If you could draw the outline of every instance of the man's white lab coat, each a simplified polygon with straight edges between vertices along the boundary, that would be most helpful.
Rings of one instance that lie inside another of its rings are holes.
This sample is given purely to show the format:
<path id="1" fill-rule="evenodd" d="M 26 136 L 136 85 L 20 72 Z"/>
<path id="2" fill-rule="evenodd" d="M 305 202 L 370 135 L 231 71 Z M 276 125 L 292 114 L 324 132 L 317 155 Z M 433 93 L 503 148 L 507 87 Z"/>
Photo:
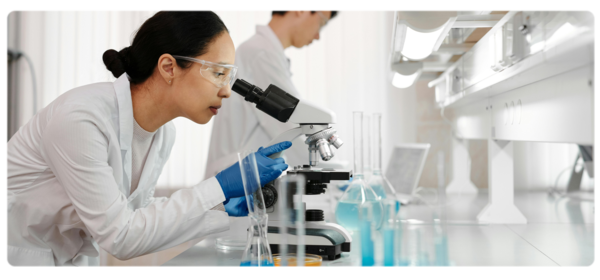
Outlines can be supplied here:
<path id="1" fill-rule="evenodd" d="M 266 147 L 269 142 L 277 136 L 285 131 L 298 126 L 298 124 L 282 123 L 254 107 L 257 105 L 245 101 L 239 94 L 232 92 L 231 98 L 223 100 L 222 107 L 214 120 L 207 163 L 205 177 L 212 177 L 238 160 L 236 153 L 246 151 L 255 151 L 261 146 Z M 239 46 L 236 51 L 236 66 L 238 66 L 237 79 L 243 79 L 255 85 L 264 90 L 271 84 L 275 85 L 298 98 L 302 98 L 292 83 L 289 59 L 285 55 L 283 46 L 269 26 L 257 26 L 255 35 Z M 284 152 L 286 163 L 291 166 L 308 164 L 308 146 L 303 143 L 304 137 L 300 137 L 293 141 L 293 146 Z"/>
<path id="2" fill-rule="evenodd" d="M 133 118 L 131 94 L 128 76 L 124 74 L 114 82 L 97 83 L 77 88 L 63 94 L 36 115 L 11 138 L 8 145 L 8 262 L 13 265 L 98 265 L 98 246 L 119 259 L 126 259 L 166 249 L 196 238 L 228 229 L 228 213 L 210 209 L 226 199 L 217 180 L 213 177 L 191 188 L 178 191 L 169 198 L 153 198 L 156 182 L 170 154 L 175 138 L 175 126 L 170 122 L 158 129 L 154 137 L 137 189 L 130 195 Z"/>

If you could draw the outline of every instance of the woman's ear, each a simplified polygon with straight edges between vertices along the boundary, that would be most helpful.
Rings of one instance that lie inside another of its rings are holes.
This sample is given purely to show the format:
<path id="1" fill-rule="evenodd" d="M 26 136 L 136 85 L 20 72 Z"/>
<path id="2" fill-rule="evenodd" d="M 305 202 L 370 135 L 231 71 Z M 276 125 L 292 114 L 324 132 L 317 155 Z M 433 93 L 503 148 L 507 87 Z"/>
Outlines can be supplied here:
<path id="1" fill-rule="evenodd" d="M 159 57 L 158 64 L 158 68 L 159 72 L 167 84 L 172 84 L 172 80 L 174 79 L 175 75 L 176 62 L 174 58 L 174 57 L 169 54 L 164 54 Z"/>

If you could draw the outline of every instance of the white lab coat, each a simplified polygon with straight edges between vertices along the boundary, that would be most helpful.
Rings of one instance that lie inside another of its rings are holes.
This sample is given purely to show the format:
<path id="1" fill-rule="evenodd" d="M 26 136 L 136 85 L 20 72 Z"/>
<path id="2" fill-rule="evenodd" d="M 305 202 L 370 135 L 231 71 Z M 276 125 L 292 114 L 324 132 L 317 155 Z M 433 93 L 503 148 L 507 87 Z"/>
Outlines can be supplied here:
<path id="1" fill-rule="evenodd" d="M 265 147 L 274 138 L 285 131 L 298 126 L 298 124 L 282 123 L 254 107 L 257 105 L 245 101 L 242 96 L 233 92 L 230 98 L 223 100 L 222 106 L 214 120 L 205 176 L 212 177 L 238 160 L 236 153 L 246 151 L 255 151 L 261 146 Z M 283 46 L 269 26 L 257 26 L 255 35 L 238 47 L 236 51 L 236 66 L 238 66 L 237 79 L 243 79 L 265 90 L 270 84 L 274 84 L 298 98 L 302 98 L 291 81 L 290 61 L 285 55 Z M 284 157 L 289 166 L 308 164 L 309 154 L 307 145 L 303 143 L 305 137 L 299 137 L 293 142 L 293 146 L 284 152 Z"/>
<path id="2" fill-rule="evenodd" d="M 98 265 L 98 246 L 119 259 L 126 259 L 166 249 L 196 238 L 228 229 L 228 213 L 209 209 L 226 200 L 221 188 L 214 176 L 193 187 L 176 192 L 169 198 L 153 196 L 156 182 L 170 154 L 175 138 L 175 126 L 170 122 L 158 129 L 153 140 L 137 189 L 130 196 L 131 172 L 131 147 L 133 128 L 133 113 L 128 75 L 124 74 L 114 82 L 98 83 L 76 88 L 63 94 L 36 115 L 8 141 L 8 262 L 13 265 Z"/>

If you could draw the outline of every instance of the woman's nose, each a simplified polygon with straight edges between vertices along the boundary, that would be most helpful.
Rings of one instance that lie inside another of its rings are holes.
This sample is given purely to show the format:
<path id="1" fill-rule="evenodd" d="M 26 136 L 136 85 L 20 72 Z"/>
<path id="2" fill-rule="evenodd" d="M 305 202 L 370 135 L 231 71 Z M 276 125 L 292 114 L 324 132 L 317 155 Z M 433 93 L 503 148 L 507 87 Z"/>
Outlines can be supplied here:
<path id="1" fill-rule="evenodd" d="M 229 98 L 231 95 L 231 90 L 230 85 L 225 85 L 219 90 L 218 95 L 220 97 L 225 98 Z"/>

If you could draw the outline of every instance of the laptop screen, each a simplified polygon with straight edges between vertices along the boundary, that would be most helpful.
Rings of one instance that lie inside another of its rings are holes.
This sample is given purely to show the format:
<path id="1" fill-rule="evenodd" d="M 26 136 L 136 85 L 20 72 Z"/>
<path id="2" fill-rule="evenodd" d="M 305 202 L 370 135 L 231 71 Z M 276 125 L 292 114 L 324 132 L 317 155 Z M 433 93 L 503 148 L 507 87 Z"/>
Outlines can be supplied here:
<path id="1" fill-rule="evenodd" d="M 407 194 L 411 194 L 417 186 L 429 148 L 430 144 L 401 144 L 394 147 L 385 175 L 388 180 L 393 186 L 397 193 Z"/>

